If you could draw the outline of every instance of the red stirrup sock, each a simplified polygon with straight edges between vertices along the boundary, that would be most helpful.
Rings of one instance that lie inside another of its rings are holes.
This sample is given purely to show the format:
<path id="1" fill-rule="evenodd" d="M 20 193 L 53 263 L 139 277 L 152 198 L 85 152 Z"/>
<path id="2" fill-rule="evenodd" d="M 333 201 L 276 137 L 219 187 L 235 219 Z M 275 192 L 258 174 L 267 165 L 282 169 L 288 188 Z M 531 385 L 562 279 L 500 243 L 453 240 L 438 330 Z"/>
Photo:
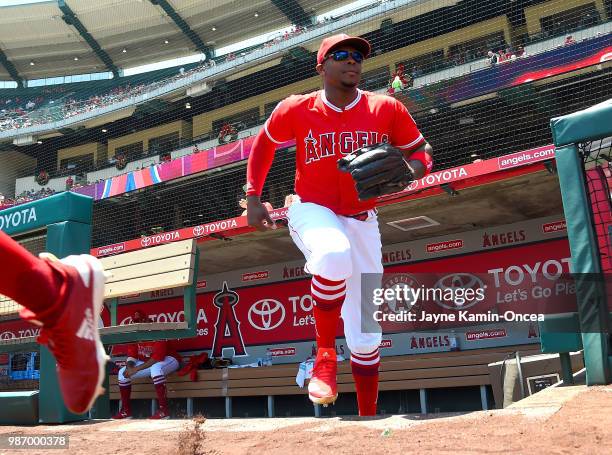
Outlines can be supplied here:
<path id="1" fill-rule="evenodd" d="M 121 385 L 119 386 L 121 401 L 121 407 L 120 411 L 125 411 L 129 415 L 131 415 L 131 384 L 129 385 Z"/>
<path id="2" fill-rule="evenodd" d="M 328 280 L 316 275 L 312 277 L 311 286 L 311 293 L 314 303 L 314 308 L 313 312 L 315 320 L 315 325 L 317 348 L 335 348 L 335 339 L 341 312 L 341 308 L 346 294 L 346 287 L 345 280 L 336 281 Z"/>
<path id="3" fill-rule="evenodd" d="M 157 378 L 153 378 L 157 397 L 159 406 L 159 410 L 165 412 L 163 413 L 168 414 L 167 392 L 165 380 L 165 376 L 160 377 L 163 378 L 164 382 L 155 383 L 156 379 Z"/>
<path id="4" fill-rule="evenodd" d="M 360 416 L 375 416 L 377 411 L 378 386 L 380 358 L 378 347 L 375 350 L 367 354 L 351 353 L 351 366 L 356 388 L 359 413 Z"/>
<path id="5" fill-rule="evenodd" d="M 6 234 L 0 231 L 0 293 L 14 300 L 36 314 L 48 311 L 57 301 L 61 289 L 65 282 L 65 278 L 60 271 L 52 267 L 47 261 L 37 258 Z"/>

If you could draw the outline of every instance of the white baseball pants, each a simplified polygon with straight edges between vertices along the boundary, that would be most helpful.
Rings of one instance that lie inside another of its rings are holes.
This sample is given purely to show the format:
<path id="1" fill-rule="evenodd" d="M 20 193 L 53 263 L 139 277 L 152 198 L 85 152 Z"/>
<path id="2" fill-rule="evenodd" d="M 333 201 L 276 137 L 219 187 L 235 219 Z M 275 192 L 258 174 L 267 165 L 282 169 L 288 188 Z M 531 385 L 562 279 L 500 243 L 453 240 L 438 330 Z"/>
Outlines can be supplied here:
<path id="1" fill-rule="evenodd" d="M 363 333 L 361 321 L 361 274 L 366 273 L 383 273 L 381 245 L 381 239 L 375 210 L 370 210 L 368 218 L 364 221 L 338 215 L 329 209 L 314 203 L 295 202 L 288 209 L 288 225 L 292 239 L 305 256 L 306 261 L 305 272 L 335 281 L 346 280 L 346 295 L 341 312 L 347 344 L 352 353 L 370 353 L 379 347 L 382 337 L 380 330 L 370 333 Z"/>
<path id="2" fill-rule="evenodd" d="M 124 378 L 124 374 L 126 367 L 121 368 L 118 373 L 118 382 L 119 386 L 126 386 L 131 384 L 131 379 L 144 378 L 150 376 L 155 384 L 164 383 L 167 375 L 179 369 L 179 363 L 175 357 L 170 356 L 166 356 L 165 359 L 154 364 L 150 367 L 139 371 L 128 378 Z M 144 362 L 140 360 L 135 361 L 136 366 L 142 365 Z"/>

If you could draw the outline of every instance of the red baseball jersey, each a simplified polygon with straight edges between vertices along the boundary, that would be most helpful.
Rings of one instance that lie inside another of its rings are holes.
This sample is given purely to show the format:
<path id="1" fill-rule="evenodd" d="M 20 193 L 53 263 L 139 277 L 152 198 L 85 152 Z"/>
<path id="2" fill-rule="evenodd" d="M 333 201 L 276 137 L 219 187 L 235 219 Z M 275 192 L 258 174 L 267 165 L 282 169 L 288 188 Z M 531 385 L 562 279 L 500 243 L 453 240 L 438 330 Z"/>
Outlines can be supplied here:
<path id="1" fill-rule="evenodd" d="M 395 98 L 359 90 L 355 100 L 342 110 L 327 100 L 323 90 L 304 95 L 293 95 L 280 102 L 264 125 L 265 134 L 273 142 L 279 144 L 296 138 L 296 167 L 295 190 L 303 202 L 312 202 L 327 207 L 339 215 L 353 215 L 374 208 L 376 200 L 359 201 L 352 177 L 347 173 L 340 172 L 337 167 L 338 159 L 363 146 L 380 142 L 387 142 L 402 150 L 411 151 L 421 147 L 425 141 L 405 106 Z"/>
<path id="2" fill-rule="evenodd" d="M 137 359 L 145 362 L 152 358 L 157 361 L 162 361 L 168 356 L 175 357 L 181 363 L 181 356 L 176 351 L 169 341 L 163 340 L 150 342 L 142 342 L 129 344 L 127 348 L 127 355 L 128 359 Z"/>

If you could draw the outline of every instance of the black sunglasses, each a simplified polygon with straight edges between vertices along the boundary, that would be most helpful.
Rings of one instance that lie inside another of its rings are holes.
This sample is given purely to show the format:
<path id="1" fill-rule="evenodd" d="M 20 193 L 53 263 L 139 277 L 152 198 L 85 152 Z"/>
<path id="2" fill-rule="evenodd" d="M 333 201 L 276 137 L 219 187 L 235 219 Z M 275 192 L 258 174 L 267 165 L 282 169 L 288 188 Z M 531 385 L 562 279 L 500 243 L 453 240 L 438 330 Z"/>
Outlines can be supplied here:
<path id="1" fill-rule="evenodd" d="M 342 61 L 346 60 L 351 56 L 356 63 L 361 63 L 364 59 L 364 55 L 359 51 L 355 51 L 351 52 L 344 50 L 338 50 L 327 55 L 326 59 L 331 57 L 336 61 Z"/>

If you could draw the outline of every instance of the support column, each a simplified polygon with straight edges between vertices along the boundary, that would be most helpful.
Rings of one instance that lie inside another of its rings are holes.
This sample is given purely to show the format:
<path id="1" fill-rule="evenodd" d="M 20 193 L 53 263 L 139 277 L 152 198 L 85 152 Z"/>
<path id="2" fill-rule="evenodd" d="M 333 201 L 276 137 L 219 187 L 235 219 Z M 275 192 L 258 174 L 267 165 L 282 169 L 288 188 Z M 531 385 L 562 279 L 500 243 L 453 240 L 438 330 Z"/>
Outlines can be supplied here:
<path id="1" fill-rule="evenodd" d="M 426 389 L 423 389 L 423 388 L 419 390 L 420 394 L 420 400 L 421 414 L 427 414 L 427 398 Z"/>
<path id="2" fill-rule="evenodd" d="M 193 398 L 189 397 L 188 399 L 187 397 L 187 409 L 186 407 L 188 417 L 191 418 L 193 417 Z"/>
<path id="3" fill-rule="evenodd" d="M 571 360 L 570 353 L 564 352 L 566 353 L 559 353 L 560 358 L 562 378 L 565 385 L 570 384 L 574 384 L 573 373 L 571 364 Z"/>
<path id="4" fill-rule="evenodd" d="M 488 410 L 487 390 L 485 385 L 480 385 L 481 404 L 483 410 Z"/>
<path id="5" fill-rule="evenodd" d="M 275 416 L 274 407 L 274 396 L 270 395 L 267 398 L 268 417 L 273 417 Z"/>
<path id="6" fill-rule="evenodd" d="M 225 399 L 225 406 L 226 418 L 231 418 L 232 416 L 232 398 L 226 396 Z"/>

